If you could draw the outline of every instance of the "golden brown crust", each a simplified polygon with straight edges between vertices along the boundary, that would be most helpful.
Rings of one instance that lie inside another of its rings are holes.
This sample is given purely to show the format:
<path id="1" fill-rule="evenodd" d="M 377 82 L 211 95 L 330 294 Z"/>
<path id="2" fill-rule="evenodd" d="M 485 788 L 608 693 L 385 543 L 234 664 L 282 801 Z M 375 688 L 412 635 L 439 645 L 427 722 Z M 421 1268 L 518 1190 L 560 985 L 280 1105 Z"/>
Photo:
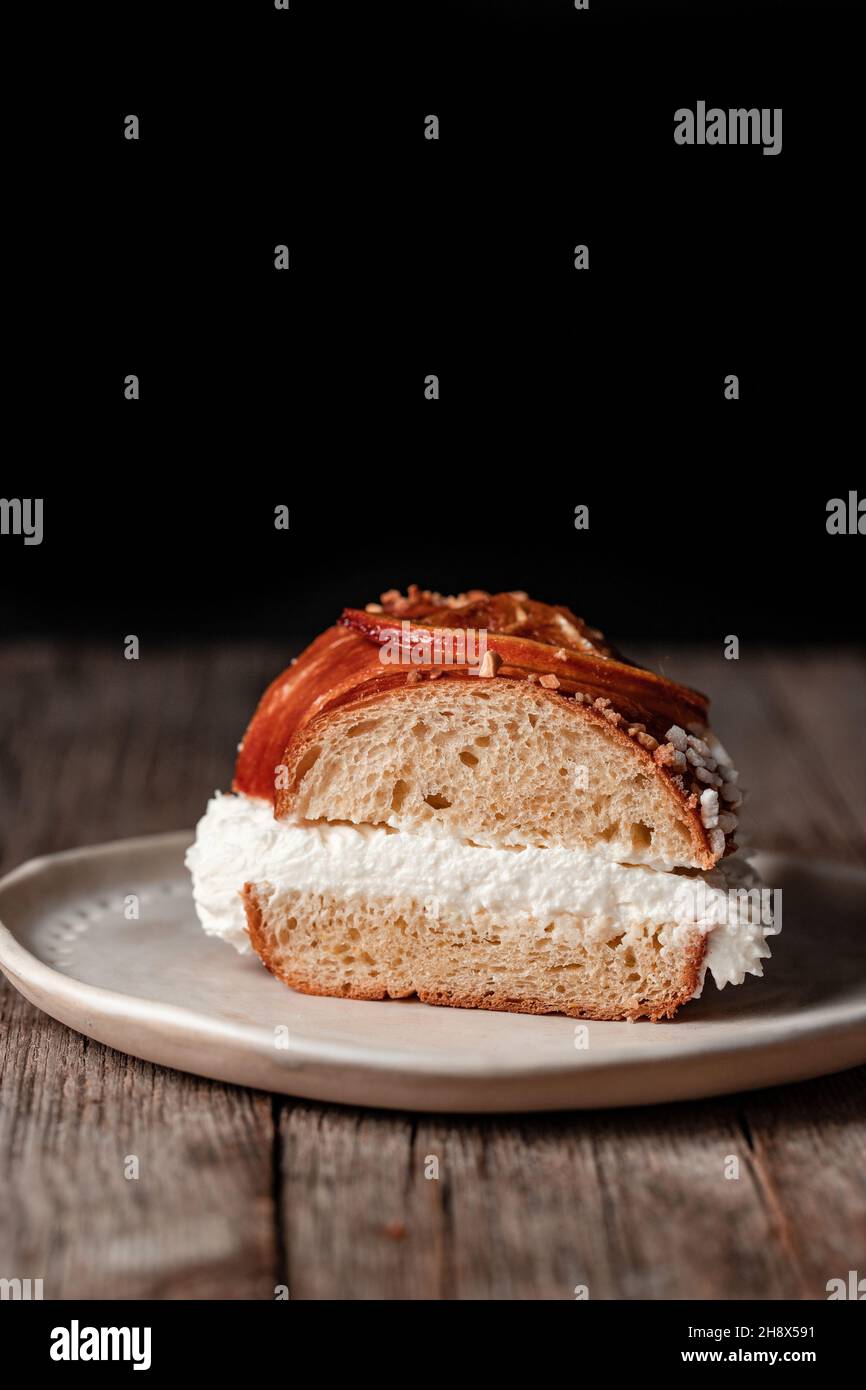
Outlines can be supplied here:
<path id="1" fill-rule="evenodd" d="M 234 791 L 274 799 L 274 772 L 293 739 L 318 714 L 432 677 L 450 680 L 477 680 L 477 672 L 467 666 L 381 664 L 379 649 L 403 631 L 388 617 L 347 608 L 338 626 L 329 628 L 266 689 L 243 738 L 235 769 Z M 516 604 L 512 595 L 485 595 L 482 608 L 474 601 L 471 612 L 505 629 L 486 627 L 488 652 L 495 652 L 497 680 L 543 682 L 565 696 L 609 701 L 610 716 L 641 724 L 660 742 L 670 725 L 706 727 L 707 697 L 610 655 L 614 649 L 595 641 L 602 637 L 566 610 L 524 600 L 524 606 L 531 610 L 523 624 L 512 624 L 512 606 L 503 612 L 501 599 Z M 409 637 L 429 637 L 446 612 L 457 629 L 469 614 L 464 610 L 438 609 L 427 612 L 423 624 L 410 624 Z M 560 621 L 573 625 L 571 637 L 559 628 Z M 540 640 L 542 634 L 557 635 L 556 641 Z"/>
<path id="2" fill-rule="evenodd" d="M 239 749 L 232 790 L 273 801 L 275 771 L 291 738 L 330 700 L 338 695 L 341 682 L 351 687 L 371 665 L 371 646 L 357 634 L 335 626 L 320 634 L 295 662 L 278 675 L 263 694 L 250 721 Z"/>
<path id="3" fill-rule="evenodd" d="M 405 597 L 394 591 L 382 595 L 380 604 L 369 604 L 361 616 L 382 614 L 387 618 L 407 619 L 420 626 L 435 628 L 473 628 L 497 634 L 519 636 L 552 646 L 624 660 L 598 629 L 592 628 L 565 606 L 547 604 L 532 600 L 523 592 L 489 593 L 478 589 L 453 597 L 446 597 L 410 586 L 410 593 Z M 359 615 L 359 610 L 346 609 L 344 615 L 351 614 Z"/>
<path id="4" fill-rule="evenodd" d="M 627 718 L 653 722 L 662 732 L 673 723 L 705 725 L 709 701 L 703 694 L 611 655 L 612 649 L 594 650 L 589 640 L 581 647 L 567 645 L 562 637 L 552 642 L 536 634 L 543 630 L 537 618 L 530 633 L 520 634 L 482 626 L 476 630 L 485 634 L 486 650 L 499 657 L 496 674 L 515 679 L 554 677 L 556 688 L 566 695 L 582 694 L 594 698 L 607 698 Z M 432 626 L 403 619 L 400 623 L 383 616 L 346 608 L 339 624 L 360 632 L 374 647 L 411 650 L 414 645 L 420 657 L 424 655 L 424 642 L 429 644 L 435 632 L 464 631 L 463 625 L 451 623 Z M 412 659 L 411 667 L 422 674 L 435 670 L 456 678 L 477 677 L 472 665 L 440 664 L 431 654 L 420 660 Z M 395 667 L 404 676 L 410 662 Z"/>

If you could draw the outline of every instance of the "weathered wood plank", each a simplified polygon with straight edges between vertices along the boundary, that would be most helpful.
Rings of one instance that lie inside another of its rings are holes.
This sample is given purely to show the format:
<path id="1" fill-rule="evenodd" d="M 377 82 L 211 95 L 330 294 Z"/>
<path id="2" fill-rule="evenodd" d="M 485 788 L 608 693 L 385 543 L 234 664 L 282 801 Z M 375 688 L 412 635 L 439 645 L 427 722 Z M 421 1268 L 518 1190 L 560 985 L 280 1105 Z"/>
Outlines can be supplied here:
<path id="1" fill-rule="evenodd" d="M 817 661 L 786 655 L 769 662 L 766 687 L 780 714 L 780 723 L 789 736 L 787 751 L 791 800 L 788 809 L 790 839 L 796 833 L 810 855 L 824 854 L 853 862 L 866 862 L 866 656 L 852 652 L 831 652 Z M 769 777 L 775 796 L 784 796 L 775 768 Z"/>
<path id="2" fill-rule="evenodd" d="M 0 1273 L 44 1278 L 45 1297 L 119 1297 L 270 1298 L 280 1277 L 274 1211 L 272 1106 L 268 1097 L 154 1067 L 84 1039 L 36 1011 L 2 980 L 0 993 L 0 1171 L 5 1198 L 0 1207 Z M 120 651 L 60 646 L 20 646 L 4 654 L 0 727 L 0 797 L 3 869 L 38 852 L 191 824 L 201 811 L 205 788 L 227 784 L 243 706 L 252 707 L 267 672 L 243 650 L 204 652 L 193 657 L 169 650 L 126 663 Z M 125 1156 L 138 1155 L 139 1179 L 124 1178 Z"/>
<path id="3" fill-rule="evenodd" d="M 399 1116 L 287 1102 L 283 1110 L 283 1216 L 292 1297 L 571 1299 L 582 1285 L 591 1299 L 765 1299 L 826 1297 L 826 1279 L 866 1265 L 865 1068 L 851 1073 L 744 1098 L 571 1116 L 469 1120 Z M 439 1178 L 427 1178 L 433 1158 Z"/>
<path id="4" fill-rule="evenodd" d="M 800 1086 L 779 1088 L 742 1097 L 740 1107 L 752 1148 L 752 1164 L 769 1209 L 774 1215 L 774 1237 L 779 1248 L 787 1251 L 798 1272 L 802 1298 L 825 1298 L 829 1278 L 847 1278 L 848 1270 L 866 1271 L 866 1066 Z"/>
<path id="5" fill-rule="evenodd" d="M 43 1278 L 45 1298 L 271 1298 L 279 1276 L 274 1216 L 272 1111 L 269 1097 L 191 1077 L 141 1062 L 85 1039 L 31 1009 L 12 989 L 0 994 L 0 1166 L 5 1201 L 0 1206 L 0 1264 L 5 1277 Z M 125 1177 L 131 1155 L 138 1159 L 138 1179 Z"/>

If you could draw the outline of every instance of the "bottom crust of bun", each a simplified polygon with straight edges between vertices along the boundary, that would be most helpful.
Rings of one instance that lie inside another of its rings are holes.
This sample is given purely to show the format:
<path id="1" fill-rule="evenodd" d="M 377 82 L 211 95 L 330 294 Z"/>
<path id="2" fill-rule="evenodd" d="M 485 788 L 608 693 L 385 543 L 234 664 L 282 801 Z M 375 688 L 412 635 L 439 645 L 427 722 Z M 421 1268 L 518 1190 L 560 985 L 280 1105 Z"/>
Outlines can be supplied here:
<path id="1" fill-rule="evenodd" d="M 282 890 L 268 883 L 246 883 L 243 898 L 251 944 L 269 971 L 291 988 L 307 994 L 369 1000 L 416 998 L 431 1005 L 538 1014 L 563 1014 L 579 1019 L 619 1021 L 669 1018 L 699 990 L 707 936 L 695 927 L 673 931 L 677 924 L 643 921 L 615 924 L 599 933 L 597 920 L 567 914 L 549 922 L 524 914 L 518 924 L 502 924 L 489 912 L 433 914 L 426 905 L 371 896 L 346 900 L 332 894 Z"/>

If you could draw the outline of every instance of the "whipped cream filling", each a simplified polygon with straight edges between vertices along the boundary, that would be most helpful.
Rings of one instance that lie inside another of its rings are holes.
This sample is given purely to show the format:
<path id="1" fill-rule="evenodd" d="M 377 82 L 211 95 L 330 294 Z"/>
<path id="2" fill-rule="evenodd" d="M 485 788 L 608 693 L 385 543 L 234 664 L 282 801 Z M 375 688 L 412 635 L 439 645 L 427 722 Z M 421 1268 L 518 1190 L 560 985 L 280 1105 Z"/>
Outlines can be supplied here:
<path id="1" fill-rule="evenodd" d="M 452 836 L 406 834 L 386 827 L 276 821 L 270 803 L 244 796 L 216 794 L 208 805 L 186 857 L 197 911 L 204 930 L 233 944 L 240 953 L 250 949 L 240 891 L 246 882 L 269 882 L 276 890 L 334 892 L 345 898 L 369 896 L 422 903 L 432 913 L 487 911 L 495 916 L 498 930 L 522 930 L 531 918 L 553 922 L 555 935 L 586 929 L 601 939 L 649 920 L 662 926 L 661 945 L 677 944 L 696 927 L 709 935 L 698 995 L 708 968 L 718 986 L 741 983 L 747 974 L 762 975 L 762 961 L 771 954 L 766 939 L 778 930 L 769 920 L 758 877 L 747 862 L 733 855 L 713 871 L 666 872 L 644 865 L 620 864 L 586 851 L 557 848 L 496 849 L 474 846 Z"/>

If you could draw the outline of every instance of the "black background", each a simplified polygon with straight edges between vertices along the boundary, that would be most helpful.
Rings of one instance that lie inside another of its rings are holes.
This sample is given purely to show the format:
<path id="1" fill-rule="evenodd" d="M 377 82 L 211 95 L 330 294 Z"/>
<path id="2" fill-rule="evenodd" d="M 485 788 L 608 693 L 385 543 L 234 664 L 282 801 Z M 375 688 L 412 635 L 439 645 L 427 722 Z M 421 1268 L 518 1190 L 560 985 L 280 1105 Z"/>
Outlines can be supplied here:
<path id="1" fill-rule="evenodd" d="M 44 544 L 0 537 L 2 632 L 171 638 L 311 633 L 390 586 L 525 588 L 538 598 L 567 603 L 614 636 L 836 640 L 859 636 L 863 538 L 826 534 L 826 502 L 862 485 L 857 290 L 862 132 L 858 39 L 850 5 L 592 4 L 586 14 L 563 2 L 332 6 L 294 0 L 288 14 L 251 2 L 197 13 L 188 30 L 168 6 L 123 7 L 96 48 L 83 38 L 64 112 L 35 116 L 40 207 L 24 204 L 17 228 L 47 290 L 20 336 L 8 382 L 26 442 L 3 471 L 2 495 L 45 498 Z M 673 111 L 701 99 L 719 107 L 783 107 L 783 151 L 674 145 Z M 141 376 L 141 401 L 123 400 L 126 373 Z M 291 271 L 273 270 L 273 247 L 290 245 Z M 141 141 L 123 139 L 123 117 L 140 115 Z M 589 244 L 590 271 L 573 270 L 575 244 Z M 424 400 L 424 377 L 439 374 L 441 400 Z M 739 374 L 741 400 L 723 399 L 727 373 Z M 276 504 L 290 506 L 290 531 L 274 531 Z M 574 530 L 574 507 L 589 505 L 590 531 Z M 438 143 L 422 136 L 428 113 L 442 122 Z"/>

